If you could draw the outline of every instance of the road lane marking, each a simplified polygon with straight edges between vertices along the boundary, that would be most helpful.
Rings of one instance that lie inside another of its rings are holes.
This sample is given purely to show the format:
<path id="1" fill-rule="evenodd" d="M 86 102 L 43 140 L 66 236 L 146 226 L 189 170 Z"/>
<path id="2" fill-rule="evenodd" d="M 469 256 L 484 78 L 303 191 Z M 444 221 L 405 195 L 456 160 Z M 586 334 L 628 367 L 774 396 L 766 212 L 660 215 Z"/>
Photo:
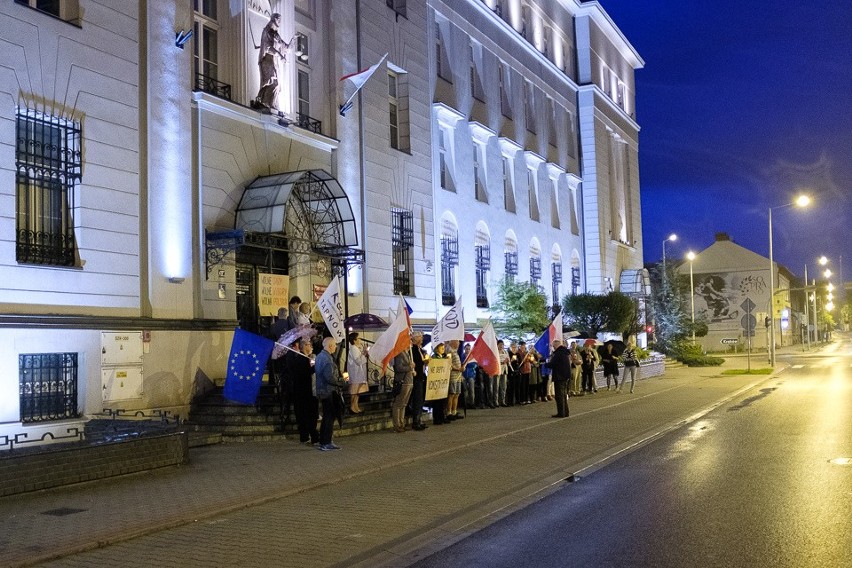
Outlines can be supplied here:
<path id="1" fill-rule="evenodd" d="M 793 365 L 792 368 L 795 369 L 799 369 L 804 368 L 804 365 Z"/>

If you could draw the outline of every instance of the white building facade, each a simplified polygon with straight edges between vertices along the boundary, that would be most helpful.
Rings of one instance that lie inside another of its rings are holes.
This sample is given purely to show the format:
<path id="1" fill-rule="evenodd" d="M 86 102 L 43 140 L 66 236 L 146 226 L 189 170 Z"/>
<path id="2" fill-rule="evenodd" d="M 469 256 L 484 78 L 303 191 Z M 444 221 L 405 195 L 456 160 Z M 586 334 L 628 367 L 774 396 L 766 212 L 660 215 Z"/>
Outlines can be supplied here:
<path id="1" fill-rule="evenodd" d="M 425 324 L 441 316 L 450 297 L 463 296 L 469 323 L 487 317 L 494 282 L 506 275 L 537 281 L 554 301 L 568 293 L 620 289 L 623 272 L 641 269 L 637 133 L 633 110 L 633 71 L 643 63 L 597 3 L 399 0 L 172 0 L 111 3 L 75 0 L 44 4 L 31 0 L 0 5 L 1 70 L 0 150 L 0 450 L 78 437 L 86 418 L 105 411 L 186 416 L 197 381 L 224 378 L 233 330 L 237 325 L 264 335 L 275 312 L 291 294 L 314 303 L 334 273 L 344 276 L 348 313 L 369 312 L 384 316 L 402 293 L 413 309 L 412 321 Z M 277 61 L 278 109 L 262 111 L 255 102 L 260 86 L 259 45 L 273 14 L 280 13 L 281 60 Z M 353 94 L 353 84 L 339 78 L 382 62 L 344 113 L 339 106 Z"/>

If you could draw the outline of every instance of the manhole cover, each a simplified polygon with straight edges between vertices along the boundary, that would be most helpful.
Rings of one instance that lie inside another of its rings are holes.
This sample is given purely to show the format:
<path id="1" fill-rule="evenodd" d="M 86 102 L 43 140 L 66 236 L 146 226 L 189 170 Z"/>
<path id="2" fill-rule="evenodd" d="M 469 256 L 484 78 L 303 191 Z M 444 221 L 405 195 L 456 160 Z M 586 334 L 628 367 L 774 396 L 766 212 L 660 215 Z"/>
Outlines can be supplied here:
<path id="1" fill-rule="evenodd" d="M 81 509 L 65 507 L 55 509 L 42 512 L 41 514 L 55 516 L 60 517 L 74 514 L 87 511 L 87 509 Z"/>

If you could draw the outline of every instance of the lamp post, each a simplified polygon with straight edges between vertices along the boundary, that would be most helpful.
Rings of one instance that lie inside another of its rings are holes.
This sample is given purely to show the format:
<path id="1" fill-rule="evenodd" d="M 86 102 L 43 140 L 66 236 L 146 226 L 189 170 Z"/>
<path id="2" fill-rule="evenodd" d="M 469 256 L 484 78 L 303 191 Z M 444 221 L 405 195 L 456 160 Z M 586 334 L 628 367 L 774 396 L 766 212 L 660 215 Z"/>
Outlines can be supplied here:
<path id="1" fill-rule="evenodd" d="M 662 254 L 663 274 L 664 280 L 666 277 L 666 243 L 670 241 L 673 242 L 678 238 L 676 234 L 672 233 L 662 242 Z"/>
<path id="2" fill-rule="evenodd" d="M 696 253 L 689 251 L 686 256 L 689 261 L 690 289 L 691 311 L 692 335 L 692 343 L 695 344 L 695 317 L 694 294 L 693 269 L 693 263 L 696 257 Z"/>
<path id="3" fill-rule="evenodd" d="M 775 366 L 776 359 L 775 338 L 774 281 L 774 271 L 773 240 L 772 213 L 773 209 L 779 209 L 792 206 L 805 207 L 810 203 L 810 198 L 806 195 L 800 195 L 793 202 L 778 206 L 768 208 L 769 257 L 769 306 L 770 328 L 769 362 L 771 367 Z"/>

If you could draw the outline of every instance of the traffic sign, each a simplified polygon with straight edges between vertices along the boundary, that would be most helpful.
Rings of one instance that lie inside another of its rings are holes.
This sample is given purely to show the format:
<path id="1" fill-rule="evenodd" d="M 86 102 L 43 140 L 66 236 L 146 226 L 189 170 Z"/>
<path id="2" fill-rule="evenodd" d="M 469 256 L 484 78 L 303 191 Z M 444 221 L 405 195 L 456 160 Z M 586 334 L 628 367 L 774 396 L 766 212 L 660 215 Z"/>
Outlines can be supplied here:
<path id="1" fill-rule="evenodd" d="M 740 341 L 739 340 L 738 338 L 724 338 L 720 340 L 722 344 L 736 344 Z"/>
<path id="2" fill-rule="evenodd" d="M 752 311 L 756 306 L 756 304 L 748 297 L 742 302 L 741 307 L 744 311 L 748 313 Z"/>
<path id="3" fill-rule="evenodd" d="M 745 330 L 750 331 L 755 329 L 756 323 L 756 316 L 749 314 L 745 314 L 741 319 L 741 325 Z"/>

